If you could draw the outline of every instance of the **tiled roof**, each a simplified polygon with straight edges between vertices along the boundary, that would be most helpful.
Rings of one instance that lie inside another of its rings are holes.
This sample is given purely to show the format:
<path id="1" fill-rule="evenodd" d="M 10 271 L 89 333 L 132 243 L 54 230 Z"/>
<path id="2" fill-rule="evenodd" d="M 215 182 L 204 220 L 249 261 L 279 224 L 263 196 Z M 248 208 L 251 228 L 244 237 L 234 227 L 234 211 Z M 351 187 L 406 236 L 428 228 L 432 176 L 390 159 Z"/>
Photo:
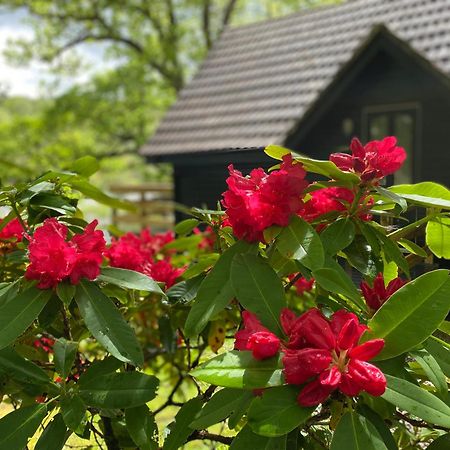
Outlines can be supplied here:
<path id="1" fill-rule="evenodd" d="M 182 90 L 177 101 L 168 112 L 150 141 L 141 151 L 147 155 L 165 155 L 218 150 L 242 147 L 263 147 L 270 143 L 282 143 L 289 132 L 334 78 L 337 73 L 367 38 L 375 25 L 383 24 L 394 34 L 431 62 L 438 70 L 450 75 L 450 0 L 352 0 L 336 6 L 318 8 L 270 21 L 234 28 L 227 29 L 211 51 L 195 78 Z"/>

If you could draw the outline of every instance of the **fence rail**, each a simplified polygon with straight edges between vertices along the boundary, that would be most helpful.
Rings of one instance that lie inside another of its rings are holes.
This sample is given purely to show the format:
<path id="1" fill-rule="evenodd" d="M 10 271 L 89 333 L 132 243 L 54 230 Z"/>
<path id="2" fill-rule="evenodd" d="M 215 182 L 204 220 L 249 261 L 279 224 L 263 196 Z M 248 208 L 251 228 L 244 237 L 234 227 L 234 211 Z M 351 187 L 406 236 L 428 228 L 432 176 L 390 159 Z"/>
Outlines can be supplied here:
<path id="1" fill-rule="evenodd" d="M 112 224 L 117 227 L 136 231 L 145 227 L 150 227 L 155 230 L 165 230 L 173 228 L 175 220 L 174 204 L 174 189 L 172 183 L 145 183 L 138 185 L 114 185 L 110 187 L 110 191 L 117 196 L 127 200 L 135 206 L 135 212 L 124 211 L 113 209 L 112 214 Z"/>

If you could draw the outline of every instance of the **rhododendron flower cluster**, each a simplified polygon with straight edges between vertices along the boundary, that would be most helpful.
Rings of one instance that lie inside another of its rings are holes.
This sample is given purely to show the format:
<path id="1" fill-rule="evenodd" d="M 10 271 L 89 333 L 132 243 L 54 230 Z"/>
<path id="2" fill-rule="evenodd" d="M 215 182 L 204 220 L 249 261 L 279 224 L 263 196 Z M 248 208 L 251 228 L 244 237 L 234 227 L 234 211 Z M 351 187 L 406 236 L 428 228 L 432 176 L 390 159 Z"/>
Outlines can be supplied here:
<path id="1" fill-rule="evenodd" d="M 174 235 L 171 231 L 164 233 L 151 234 L 149 229 L 141 231 L 140 235 L 136 235 L 130 232 L 117 239 L 113 239 L 111 244 L 105 252 L 105 256 L 109 259 L 110 265 L 114 267 L 132 270 L 148 275 L 157 281 L 165 283 L 166 289 L 175 284 L 175 280 L 184 272 L 184 268 L 176 268 L 172 266 L 170 258 L 168 254 L 161 260 L 156 260 L 155 256 L 163 251 L 163 246 L 174 240 Z"/>
<path id="2" fill-rule="evenodd" d="M 349 212 L 356 196 L 353 191 L 347 188 L 341 187 L 329 187 L 316 190 L 310 193 L 310 199 L 305 203 L 305 207 L 301 214 L 301 215 L 305 220 L 310 222 L 315 220 L 323 215 L 333 212 Z M 373 199 L 364 197 L 360 199 L 357 209 L 357 215 L 363 220 L 371 220 L 372 216 L 367 214 L 367 210 L 373 203 Z"/>
<path id="3" fill-rule="evenodd" d="M 74 235 L 72 239 L 68 239 L 68 228 L 53 217 L 45 220 L 42 226 L 36 229 L 33 236 L 29 237 L 30 243 L 28 248 L 30 263 L 25 273 L 26 278 L 32 280 L 39 280 L 38 287 L 42 289 L 52 288 L 67 278 L 73 284 L 78 284 L 81 278 L 95 279 L 99 275 L 105 243 L 103 232 L 95 229 L 98 222 L 95 220 L 87 225 L 83 233 Z"/>
<path id="4" fill-rule="evenodd" d="M 18 218 L 14 218 L 14 219 L 7 223 L 5 227 L 0 231 L 0 240 L 9 240 L 14 239 L 17 241 L 21 241 L 23 237 L 24 231 L 21 223 Z M 3 220 L 0 220 L 1 224 Z"/>
<path id="5" fill-rule="evenodd" d="M 384 339 L 374 339 L 358 345 L 361 335 L 367 330 L 367 326 L 360 324 L 356 315 L 344 310 L 339 310 L 328 320 L 316 307 L 298 317 L 291 310 L 284 308 L 279 319 L 287 338 L 283 344 L 278 337 L 263 326 L 255 315 L 247 311 L 242 312 L 244 327 L 236 333 L 235 350 L 251 350 L 255 359 L 263 359 L 275 356 L 281 347 L 284 354 L 282 361 L 287 384 L 304 385 L 298 397 L 299 404 L 303 406 L 314 406 L 325 401 L 334 390 L 339 389 L 344 395 L 355 396 L 364 391 L 375 396 L 383 395 L 386 387 L 386 380 L 382 372 L 375 366 L 367 362 L 378 354 L 384 346 Z"/>
<path id="6" fill-rule="evenodd" d="M 380 141 L 375 140 L 368 143 L 364 146 L 356 137 L 352 141 L 350 147 L 352 154 L 338 153 L 331 154 L 329 159 L 339 168 L 344 171 L 353 172 L 360 176 L 362 181 L 376 184 L 382 178 L 395 172 L 400 169 L 407 156 L 405 150 L 401 147 L 397 146 L 397 139 L 393 136 L 387 137 Z"/>
<path id="7" fill-rule="evenodd" d="M 303 208 L 303 192 L 309 183 L 305 180 L 306 173 L 300 164 L 293 162 L 291 155 L 285 155 L 279 170 L 275 170 L 268 174 L 261 168 L 252 170 L 249 177 L 244 177 L 241 172 L 234 169 L 232 165 L 229 166 L 230 175 L 227 179 L 228 190 L 223 193 L 223 204 L 226 209 L 229 223 L 232 227 L 234 233 L 237 237 L 251 242 L 264 241 L 263 231 L 272 225 L 287 226 L 292 216 L 300 213 Z"/>
<path id="8" fill-rule="evenodd" d="M 33 345 L 35 348 L 39 348 L 43 350 L 44 352 L 48 353 L 52 353 L 54 352 L 53 347 L 55 343 L 55 339 L 43 336 L 39 338 L 35 340 L 34 339 Z"/>
<path id="9" fill-rule="evenodd" d="M 311 291 L 313 287 L 315 282 L 314 278 L 309 279 L 309 280 L 304 277 L 300 277 L 294 282 L 294 286 L 296 290 L 297 295 L 301 296 L 306 292 L 307 292 Z M 291 282 L 294 278 L 295 279 L 298 274 L 292 274 L 288 277 Z"/>
<path id="10" fill-rule="evenodd" d="M 373 311 L 377 310 L 388 300 L 390 296 L 408 282 L 398 277 L 390 281 L 386 287 L 383 276 L 380 272 L 374 279 L 372 288 L 367 282 L 361 282 L 360 287 L 365 300 L 368 307 Z"/>
<path id="11" fill-rule="evenodd" d="M 208 225 L 203 231 L 201 230 L 197 227 L 193 229 L 193 233 L 197 235 L 202 236 L 202 240 L 199 242 L 198 247 L 199 249 L 207 251 L 213 251 L 216 241 L 217 238 L 215 233 L 212 227 Z"/>

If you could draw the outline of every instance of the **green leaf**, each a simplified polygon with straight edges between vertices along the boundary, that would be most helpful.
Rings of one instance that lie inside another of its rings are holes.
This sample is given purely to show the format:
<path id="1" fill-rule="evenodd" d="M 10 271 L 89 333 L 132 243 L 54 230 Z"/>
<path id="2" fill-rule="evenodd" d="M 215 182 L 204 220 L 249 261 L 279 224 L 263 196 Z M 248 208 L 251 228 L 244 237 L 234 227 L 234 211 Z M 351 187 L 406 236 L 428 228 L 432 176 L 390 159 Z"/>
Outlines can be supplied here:
<path id="1" fill-rule="evenodd" d="M 330 450 L 388 450 L 383 440 L 374 426 L 368 419 L 354 412 L 347 412 L 341 419 L 337 426 L 331 443 Z"/>
<path id="2" fill-rule="evenodd" d="M 189 218 L 180 222 L 175 226 L 174 230 L 177 235 L 186 235 L 190 233 L 195 227 L 199 225 L 200 221 L 197 219 L 193 218 Z"/>
<path id="3" fill-rule="evenodd" d="M 231 286 L 230 275 L 231 262 L 236 254 L 249 251 L 256 247 L 241 241 L 231 247 L 222 254 L 213 268 L 204 279 L 199 288 L 197 294 L 196 299 L 192 306 L 187 318 L 185 325 L 185 333 L 187 337 L 193 337 L 198 336 L 212 317 L 225 308 L 234 296 L 233 290 Z"/>
<path id="4" fill-rule="evenodd" d="M 22 407 L 8 414 L 0 419 L 0 448 L 7 450 L 22 450 L 27 446 L 28 439 L 32 437 L 45 417 L 47 413 L 46 405 L 41 404 L 27 407 Z"/>
<path id="5" fill-rule="evenodd" d="M 154 418 L 149 409 L 146 405 L 125 409 L 125 415 L 126 425 L 131 437 L 140 450 L 156 450 L 159 448 L 158 441 L 158 430 Z"/>
<path id="6" fill-rule="evenodd" d="M 376 189 L 376 190 L 381 196 L 386 198 L 399 205 L 402 211 L 406 211 L 408 206 L 407 203 L 404 198 L 397 194 L 391 190 L 386 189 L 380 186 L 378 186 L 374 188 Z"/>
<path id="7" fill-rule="evenodd" d="M 382 267 L 377 267 L 378 262 L 375 256 L 373 249 L 368 244 L 363 236 L 359 235 L 356 235 L 353 241 L 343 252 L 346 256 L 349 263 L 365 276 L 372 278 L 376 276 L 378 272 L 381 272 Z"/>
<path id="8" fill-rule="evenodd" d="M 450 350 L 438 339 L 433 336 L 426 340 L 423 344 L 424 347 L 436 360 L 446 376 L 446 377 L 450 378 Z"/>
<path id="9" fill-rule="evenodd" d="M 92 156 L 88 155 L 75 160 L 71 165 L 70 170 L 76 173 L 85 177 L 88 177 L 95 173 L 99 170 L 100 166 L 98 160 Z"/>
<path id="10" fill-rule="evenodd" d="M 68 341 L 64 338 L 60 338 L 56 340 L 53 348 L 54 350 L 54 357 L 55 369 L 61 376 L 64 379 L 70 374 L 75 358 L 77 352 L 78 346 L 77 342 Z"/>
<path id="11" fill-rule="evenodd" d="M 233 440 L 229 450 L 247 450 L 251 449 L 264 450 L 286 450 L 286 444 L 287 436 L 273 437 L 268 437 L 259 435 L 254 433 L 251 429 L 249 425 L 246 425 Z"/>
<path id="12" fill-rule="evenodd" d="M 410 272 L 408 263 L 403 255 L 396 242 L 395 242 L 386 236 L 382 233 L 377 231 L 376 234 L 382 245 L 382 249 L 387 262 L 393 262 L 409 277 Z"/>
<path id="13" fill-rule="evenodd" d="M 450 447 L 450 433 L 445 433 L 447 434 L 442 435 L 433 441 L 427 448 L 427 450 L 448 450 Z"/>
<path id="14" fill-rule="evenodd" d="M 298 388 L 291 386 L 281 386 L 265 390 L 261 397 L 254 398 L 247 415 L 249 425 L 256 434 L 272 437 L 285 435 L 306 421 L 316 408 L 304 408 L 299 405 L 297 399 L 299 392 Z"/>
<path id="15" fill-rule="evenodd" d="M 255 389 L 281 385 L 284 383 L 283 370 L 280 358 L 275 357 L 260 361 L 253 358 L 251 352 L 243 351 L 231 351 L 220 355 L 204 363 L 190 373 L 191 375 L 202 381 L 224 387 L 235 388 Z"/>
<path id="16" fill-rule="evenodd" d="M 47 426 L 37 442 L 34 448 L 36 450 L 62 450 L 67 439 L 67 429 L 61 414 L 57 414 Z"/>
<path id="17" fill-rule="evenodd" d="M 69 429 L 75 433 L 80 425 L 80 424 L 85 417 L 86 411 L 86 406 L 82 400 L 79 395 L 73 395 L 69 396 L 63 396 L 60 401 L 61 412 L 64 422 Z"/>
<path id="18" fill-rule="evenodd" d="M 385 346 L 376 359 L 388 359 L 406 352 L 422 342 L 434 332 L 448 313 L 450 290 L 449 270 L 437 270 L 424 274 L 405 285 L 392 295 L 375 314 L 368 323 L 370 330 L 363 335 L 363 341 L 376 338 L 381 338 L 385 340 Z"/>
<path id="19" fill-rule="evenodd" d="M 77 287 L 75 298 L 82 316 L 88 329 L 103 347 L 119 360 L 139 366 L 143 365 L 143 354 L 134 332 L 128 323 L 124 319 L 111 300 L 102 293 L 102 292 L 94 283 L 82 280 Z"/>
<path id="20" fill-rule="evenodd" d="M 216 263 L 220 255 L 216 253 L 212 253 L 207 255 L 201 256 L 198 261 L 189 267 L 183 274 L 183 278 L 186 280 L 196 276 L 202 273 L 208 269 Z"/>
<path id="21" fill-rule="evenodd" d="M 202 409 L 196 416 L 189 426 L 195 429 L 205 429 L 228 418 L 234 412 L 241 407 L 242 402 L 244 398 L 250 399 L 254 397 L 251 392 L 240 389 L 232 389 L 226 388 L 219 391 L 206 403 Z"/>
<path id="22" fill-rule="evenodd" d="M 244 308 L 254 313 L 262 323 L 272 331 L 280 335 L 284 334 L 283 333 L 279 320 L 281 309 L 286 306 L 286 299 L 283 286 L 281 281 L 273 269 L 260 257 L 248 254 L 245 255 L 236 255 L 231 266 L 231 282 L 235 295 Z"/>
<path id="23" fill-rule="evenodd" d="M 428 378 L 433 384 L 436 387 L 438 395 L 442 400 L 446 401 L 448 394 L 448 388 L 446 379 L 445 375 L 442 370 L 435 358 L 425 349 L 410 352 L 411 355 L 422 368 L 426 374 Z"/>
<path id="24" fill-rule="evenodd" d="M 91 380 L 93 380 L 101 376 L 109 374 L 114 373 L 120 368 L 122 367 L 123 363 L 117 359 L 111 356 L 109 356 L 102 360 L 95 360 L 81 376 L 79 381 L 83 383 L 87 383 Z"/>
<path id="25" fill-rule="evenodd" d="M 129 202 L 121 200 L 117 198 L 112 197 L 106 194 L 83 178 L 77 178 L 73 177 L 69 182 L 72 187 L 77 190 L 83 194 L 87 197 L 92 199 L 99 203 L 104 204 L 113 208 L 122 209 L 131 211 L 135 211 L 135 206 Z"/>
<path id="26" fill-rule="evenodd" d="M 445 216 L 437 216 L 429 221 L 426 226 L 426 243 L 435 256 L 441 258 L 450 259 L 450 218 Z"/>
<path id="27" fill-rule="evenodd" d="M 178 450 L 186 441 L 189 436 L 192 432 L 192 429 L 188 426 L 201 408 L 203 403 L 202 399 L 199 396 L 190 400 L 182 406 L 176 415 L 174 421 L 169 426 L 170 433 L 165 440 L 163 447 L 163 450 Z"/>
<path id="28" fill-rule="evenodd" d="M 328 291 L 337 294 L 341 294 L 352 300 L 355 305 L 364 310 L 365 309 L 365 305 L 360 295 L 352 281 L 346 273 L 340 266 L 338 270 L 335 268 L 330 268 L 326 267 L 312 272 L 312 275 L 316 281 L 317 284 Z"/>
<path id="29" fill-rule="evenodd" d="M 76 286 L 68 282 L 60 282 L 56 287 L 56 292 L 61 301 L 67 306 L 69 306 L 71 302 L 74 297 L 76 289 Z"/>
<path id="30" fill-rule="evenodd" d="M 287 227 L 283 228 L 276 240 L 276 247 L 281 254 L 288 258 L 297 260 L 306 267 L 312 270 L 322 268 L 324 261 L 324 250 L 320 239 L 317 233 L 312 226 L 302 219 L 294 215 Z"/>
<path id="31" fill-rule="evenodd" d="M 50 378 L 47 376 L 46 372 L 32 362 L 19 355 L 13 348 L 9 347 L 0 350 L 0 371 L 4 371 L 13 377 L 16 381 L 33 384 L 46 384 L 51 382 Z"/>
<path id="32" fill-rule="evenodd" d="M 397 241 L 397 242 L 407 250 L 411 253 L 420 256 L 424 258 L 428 256 L 424 249 L 415 243 L 407 239 L 403 238 L 402 238 Z"/>
<path id="33" fill-rule="evenodd" d="M 52 290 L 43 290 L 32 287 L 21 293 L 13 299 L 6 303 L 0 304 L 0 350 L 10 344 L 30 326 L 42 310 L 52 294 Z"/>
<path id="34" fill-rule="evenodd" d="M 368 406 L 364 404 L 358 404 L 358 412 L 362 414 L 376 429 L 380 436 L 383 440 L 388 450 L 398 450 L 398 447 L 389 427 L 380 415 Z M 378 397 L 369 396 L 371 397 L 369 398 L 375 402 L 383 402 L 384 405 L 388 405 L 388 403 Z M 387 415 L 391 415 L 390 411 Z"/>
<path id="35" fill-rule="evenodd" d="M 433 182 L 420 182 L 422 183 L 412 184 L 398 185 L 390 187 L 389 190 L 400 195 L 411 203 L 427 207 L 432 207 L 450 209 L 450 190 L 443 186 Z"/>
<path id="36" fill-rule="evenodd" d="M 324 248 L 327 253 L 332 256 L 334 255 L 351 244 L 355 236 L 355 227 L 352 221 L 345 218 L 341 218 L 327 226 L 320 236 Z"/>
<path id="37" fill-rule="evenodd" d="M 123 373 L 114 373 L 101 376 L 91 379 L 87 381 L 80 378 L 79 385 L 79 393 L 84 402 L 89 406 L 114 409 L 119 408 L 127 408 L 139 406 L 151 400 L 155 397 L 159 382 L 156 377 L 137 372 L 125 372 Z"/>
<path id="38" fill-rule="evenodd" d="M 387 384 L 386 392 L 381 397 L 401 409 L 406 411 L 434 425 L 438 425 L 446 427 L 450 427 L 450 407 L 434 395 L 419 387 L 405 380 L 397 378 L 386 374 Z"/>
<path id="39" fill-rule="evenodd" d="M 186 304 L 192 301 L 197 295 L 200 286 L 204 278 L 203 274 L 198 276 L 178 283 L 171 287 L 166 293 L 170 303 L 173 305 L 178 303 L 181 304 Z"/>
<path id="40" fill-rule="evenodd" d="M 144 274 L 130 270 L 119 268 L 103 267 L 97 280 L 113 284 L 125 289 L 130 289 L 144 291 L 159 294 L 157 295 L 166 296 L 155 280 Z"/>

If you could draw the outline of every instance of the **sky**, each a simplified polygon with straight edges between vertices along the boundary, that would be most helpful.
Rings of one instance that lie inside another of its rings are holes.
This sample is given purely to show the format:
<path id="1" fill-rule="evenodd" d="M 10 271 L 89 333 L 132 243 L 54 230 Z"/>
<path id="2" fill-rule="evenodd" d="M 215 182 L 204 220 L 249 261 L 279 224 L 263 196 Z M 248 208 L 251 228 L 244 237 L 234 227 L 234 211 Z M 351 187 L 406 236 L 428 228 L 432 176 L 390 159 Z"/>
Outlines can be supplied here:
<path id="1" fill-rule="evenodd" d="M 0 85 L 2 89 L 6 87 L 7 94 L 12 96 L 17 95 L 35 98 L 48 95 L 48 90 L 42 85 L 55 79 L 54 75 L 49 72 L 49 66 L 42 63 L 34 62 L 25 67 L 16 67 L 8 63 L 3 54 L 4 51 L 8 44 L 8 40 L 20 37 L 24 37 L 28 39 L 33 39 L 33 31 L 30 25 L 26 23 L 27 17 L 27 13 L 22 10 L 11 12 L 0 7 Z M 78 47 L 77 51 L 83 59 L 88 65 L 88 70 L 82 73 L 72 77 L 67 76 L 61 79 L 59 75 L 60 89 L 62 91 L 75 84 L 86 82 L 94 73 L 105 69 L 104 54 L 104 46 L 97 44 L 85 44 Z M 110 67 L 115 64 L 110 61 L 105 67 Z"/>

